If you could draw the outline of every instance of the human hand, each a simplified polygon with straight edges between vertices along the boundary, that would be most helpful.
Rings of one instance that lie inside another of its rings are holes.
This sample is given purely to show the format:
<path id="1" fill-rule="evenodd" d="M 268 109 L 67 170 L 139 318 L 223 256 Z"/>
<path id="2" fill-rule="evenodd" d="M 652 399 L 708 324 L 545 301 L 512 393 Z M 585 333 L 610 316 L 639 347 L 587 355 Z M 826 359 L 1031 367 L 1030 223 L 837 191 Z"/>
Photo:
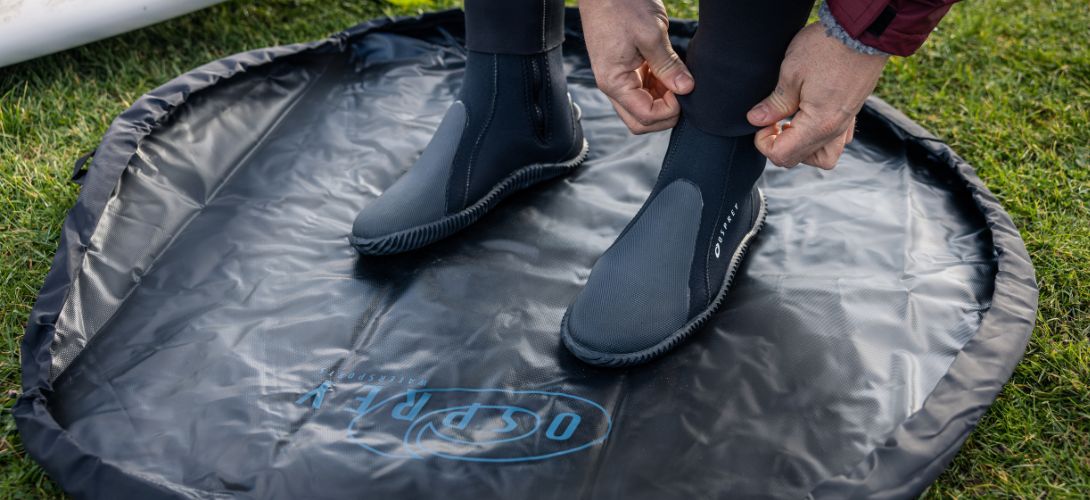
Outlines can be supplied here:
<path id="1" fill-rule="evenodd" d="M 814 23 L 802 29 L 794 38 L 788 48 L 781 68 L 778 83 L 772 94 L 748 112 L 747 119 L 753 125 L 761 128 L 755 138 L 757 149 L 776 165 L 789 168 L 802 163 L 828 170 L 834 168 L 847 143 L 853 140 L 856 115 L 875 86 L 888 59 L 886 55 L 869 55 L 860 53 L 825 33 L 820 23 Z M 781 127 L 777 123 L 793 114 L 790 124 Z"/>
<path id="2" fill-rule="evenodd" d="M 641 134 L 671 128 L 676 124 L 680 113 L 680 106 L 675 94 L 686 94 L 692 91 L 694 82 L 691 74 L 671 47 L 667 31 L 669 22 L 665 8 L 660 0 L 580 0 L 579 5 L 586 44 L 597 85 L 609 98 L 621 119 L 634 134 Z"/>

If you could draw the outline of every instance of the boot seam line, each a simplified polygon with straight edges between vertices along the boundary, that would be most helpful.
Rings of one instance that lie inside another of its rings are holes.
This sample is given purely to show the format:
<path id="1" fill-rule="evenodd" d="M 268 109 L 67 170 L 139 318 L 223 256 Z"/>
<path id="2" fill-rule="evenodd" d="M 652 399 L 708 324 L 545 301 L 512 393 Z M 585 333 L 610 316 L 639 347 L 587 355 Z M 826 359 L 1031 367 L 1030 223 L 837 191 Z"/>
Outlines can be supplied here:
<path id="1" fill-rule="evenodd" d="M 461 208 L 463 208 L 468 205 L 468 200 L 474 163 L 477 157 L 482 139 L 487 132 L 491 124 L 494 114 L 498 91 L 497 87 L 498 73 L 497 65 L 498 63 L 496 54 L 492 54 L 492 80 L 490 108 L 483 126 L 476 140 L 467 163 L 465 186 Z"/>
<path id="2" fill-rule="evenodd" d="M 548 53 L 545 53 L 543 62 L 544 74 L 545 102 L 542 111 L 542 124 L 546 131 L 546 144 L 551 145 L 553 136 L 552 124 L 549 118 L 552 102 L 552 87 L 550 65 L 548 59 Z"/>
<path id="3" fill-rule="evenodd" d="M 547 0 L 542 0 L 541 6 L 542 8 L 541 40 L 541 50 L 545 52 L 547 40 L 546 42 L 547 19 L 548 11 L 547 4 Z"/>

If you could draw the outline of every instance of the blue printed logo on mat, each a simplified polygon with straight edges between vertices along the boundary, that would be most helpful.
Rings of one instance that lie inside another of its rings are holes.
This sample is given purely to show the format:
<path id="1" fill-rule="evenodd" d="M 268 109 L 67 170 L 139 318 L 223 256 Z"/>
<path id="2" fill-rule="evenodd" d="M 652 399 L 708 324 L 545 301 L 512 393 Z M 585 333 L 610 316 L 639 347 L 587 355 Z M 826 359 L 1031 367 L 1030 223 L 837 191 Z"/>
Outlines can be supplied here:
<path id="1" fill-rule="evenodd" d="M 349 439 L 372 453 L 388 457 L 411 458 L 438 457 L 455 460 L 481 462 L 515 462 L 547 459 L 583 450 L 605 441 L 611 426 L 610 415 L 602 406 L 586 398 L 557 392 L 495 389 L 439 388 L 412 389 L 378 401 L 379 387 L 372 387 L 355 399 L 358 403 L 348 429 Z"/>
<path id="2" fill-rule="evenodd" d="M 364 385 L 347 408 L 353 415 L 347 429 L 347 438 L 369 452 L 386 457 L 414 459 L 433 457 L 462 461 L 499 463 L 544 460 L 581 451 L 601 443 L 607 438 L 612 424 L 610 415 L 601 405 L 580 396 L 548 391 L 471 388 L 408 388 L 388 397 L 379 397 L 385 387 Z M 331 384 L 327 382 L 299 398 L 298 404 L 312 403 L 313 408 L 318 409 Z"/>

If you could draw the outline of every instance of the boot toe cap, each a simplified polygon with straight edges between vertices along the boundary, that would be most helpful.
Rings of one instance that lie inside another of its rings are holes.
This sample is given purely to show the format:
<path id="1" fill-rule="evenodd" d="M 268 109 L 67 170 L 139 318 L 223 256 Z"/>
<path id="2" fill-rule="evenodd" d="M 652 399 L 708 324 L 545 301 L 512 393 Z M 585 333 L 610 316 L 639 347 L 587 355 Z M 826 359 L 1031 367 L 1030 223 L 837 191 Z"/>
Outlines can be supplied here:
<path id="1" fill-rule="evenodd" d="M 663 189 L 633 221 L 613 246 L 605 252 L 595 265 L 586 285 L 570 308 L 565 326 L 565 339 L 585 354 L 599 353 L 605 356 L 636 353 L 659 345 L 686 324 L 690 308 L 689 279 L 702 204 L 699 192 L 691 183 L 679 181 Z"/>

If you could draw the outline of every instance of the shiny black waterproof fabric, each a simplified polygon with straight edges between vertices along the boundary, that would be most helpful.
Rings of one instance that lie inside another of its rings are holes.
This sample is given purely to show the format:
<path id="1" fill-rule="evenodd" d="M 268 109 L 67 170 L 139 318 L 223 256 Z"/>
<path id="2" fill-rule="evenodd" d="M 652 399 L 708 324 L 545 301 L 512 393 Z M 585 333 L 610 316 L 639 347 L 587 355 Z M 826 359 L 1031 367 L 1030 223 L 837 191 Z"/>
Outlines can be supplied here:
<path id="1" fill-rule="evenodd" d="M 658 361 L 625 370 L 596 369 L 580 363 L 560 345 L 559 322 L 596 260 L 639 208 L 654 182 L 669 135 L 631 136 L 593 83 L 574 12 L 569 12 L 565 63 L 591 148 L 590 159 L 571 176 L 519 194 L 468 230 L 426 249 L 395 257 L 360 258 L 346 240 L 354 217 L 412 164 L 460 87 L 464 58 L 460 11 L 372 22 L 319 42 L 253 51 L 202 66 L 147 94 L 114 122 L 99 147 L 76 205 L 65 222 L 60 248 L 30 319 L 23 348 L 24 392 L 14 411 L 26 448 L 67 491 L 85 498 L 519 498 L 904 497 L 920 492 L 941 472 L 1010 375 L 1033 327 L 1036 296 L 1032 265 L 1010 219 L 962 158 L 882 101 L 871 100 L 859 117 L 859 132 L 836 171 L 768 168 L 759 184 L 769 198 L 769 217 L 721 312 L 686 344 Z M 696 25 L 674 22 L 674 41 L 683 53 Z"/>

